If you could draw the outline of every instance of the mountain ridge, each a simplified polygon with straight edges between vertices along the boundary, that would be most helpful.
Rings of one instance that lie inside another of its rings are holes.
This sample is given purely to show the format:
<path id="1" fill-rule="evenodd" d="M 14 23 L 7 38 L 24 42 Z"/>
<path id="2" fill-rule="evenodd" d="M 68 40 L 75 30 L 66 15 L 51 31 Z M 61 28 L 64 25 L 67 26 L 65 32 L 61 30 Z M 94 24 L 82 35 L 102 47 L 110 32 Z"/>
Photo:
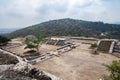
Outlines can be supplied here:
<path id="1" fill-rule="evenodd" d="M 98 38 L 102 36 L 101 35 L 102 33 L 106 35 L 104 36 L 111 38 L 115 38 L 119 39 L 120 37 L 120 25 L 118 24 L 112 24 L 100 22 L 87 21 L 74 19 L 68 18 L 64 18 L 66 19 L 62 19 L 52 20 L 40 23 L 35 25 L 29 26 L 25 28 L 23 28 L 19 30 L 17 30 L 9 34 L 7 34 L 7 37 L 13 38 L 23 36 L 31 35 L 40 36 L 38 35 L 43 36 L 83 36 L 98 37 Z"/>

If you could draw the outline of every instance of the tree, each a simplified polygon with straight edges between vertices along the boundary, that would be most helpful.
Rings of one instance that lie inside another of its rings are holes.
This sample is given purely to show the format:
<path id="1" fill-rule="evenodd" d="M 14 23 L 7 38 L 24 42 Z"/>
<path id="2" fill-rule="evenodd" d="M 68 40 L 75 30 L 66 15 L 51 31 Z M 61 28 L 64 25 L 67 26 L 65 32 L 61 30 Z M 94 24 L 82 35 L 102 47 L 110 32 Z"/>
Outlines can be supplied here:
<path id="1" fill-rule="evenodd" d="M 108 65 L 104 65 L 108 68 L 106 69 L 111 72 L 110 75 L 106 75 L 104 76 L 104 80 L 120 80 L 120 60 L 116 61 L 118 60 L 116 60 L 111 63 L 113 64 Z"/>
<path id="2" fill-rule="evenodd" d="M 3 36 L 0 36 L 0 45 L 2 45 L 7 43 L 9 43 L 7 42 L 11 40 Z"/>
<path id="3" fill-rule="evenodd" d="M 39 52 L 39 48 L 42 40 L 43 40 L 43 37 L 40 36 L 40 37 L 35 38 L 37 37 L 33 38 L 29 39 L 30 38 L 26 38 L 25 43 L 26 44 L 25 49 L 29 48 L 30 49 L 36 49 L 37 52 Z"/>

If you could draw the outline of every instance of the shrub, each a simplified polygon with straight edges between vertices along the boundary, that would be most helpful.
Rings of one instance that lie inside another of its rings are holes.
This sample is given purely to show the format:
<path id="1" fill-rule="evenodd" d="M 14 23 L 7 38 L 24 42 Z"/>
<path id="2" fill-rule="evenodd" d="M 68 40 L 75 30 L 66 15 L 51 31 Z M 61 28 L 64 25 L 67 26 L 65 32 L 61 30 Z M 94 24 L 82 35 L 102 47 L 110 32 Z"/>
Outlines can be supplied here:
<path id="1" fill-rule="evenodd" d="M 98 46 L 97 43 L 93 43 L 92 45 L 91 43 L 91 48 L 96 48 Z"/>
<path id="2" fill-rule="evenodd" d="M 111 63 L 113 64 L 108 65 L 104 65 L 108 68 L 106 69 L 111 72 L 110 75 L 106 75 L 104 76 L 104 80 L 120 80 L 120 60 L 116 61 L 118 60 L 115 60 Z"/>

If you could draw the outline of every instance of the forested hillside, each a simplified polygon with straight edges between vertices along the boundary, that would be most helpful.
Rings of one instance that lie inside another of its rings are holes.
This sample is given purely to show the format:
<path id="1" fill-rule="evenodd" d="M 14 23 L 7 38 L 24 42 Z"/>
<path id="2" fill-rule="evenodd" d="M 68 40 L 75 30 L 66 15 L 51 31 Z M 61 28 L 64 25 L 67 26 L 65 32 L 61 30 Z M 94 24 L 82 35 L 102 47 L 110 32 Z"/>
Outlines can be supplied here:
<path id="1" fill-rule="evenodd" d="M 18 30 L 13 32 L 9 34 L 7 34 L 7 37 L 13 38 L 23 36 L 30 35 L 41 36 L 39 35 L 44 36 L 88 36 L 101 38 L 105 37 L 110 38 L 115 38 L 120 39 L 120 25 L 111 24 L 100 22 L 94 22 L 79 20 L 71 19 L 67 18 L 65 19 L 53 20 L 49 21 L 34 25 Z"/>

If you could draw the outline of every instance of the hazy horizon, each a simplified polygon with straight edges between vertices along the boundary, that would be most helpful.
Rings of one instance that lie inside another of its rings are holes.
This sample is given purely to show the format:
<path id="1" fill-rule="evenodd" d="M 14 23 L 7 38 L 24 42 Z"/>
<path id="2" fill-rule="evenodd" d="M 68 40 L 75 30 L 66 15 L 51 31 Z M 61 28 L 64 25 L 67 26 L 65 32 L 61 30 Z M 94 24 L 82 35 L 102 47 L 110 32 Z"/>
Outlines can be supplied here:
<path id="1" fill-rule="evenodd" d="M 69 18 L 82 20 L 91 21 L 101 21 L 107 23 L 119 23 L 120 25 L 120 15 L 119 17 L 120 11 L 120 0 L 43 0 L 45 1 L 41 0 L 0 0 L 0 28 L 22 28 L 26 27 L 43 22 L 56 19 Z"/>

